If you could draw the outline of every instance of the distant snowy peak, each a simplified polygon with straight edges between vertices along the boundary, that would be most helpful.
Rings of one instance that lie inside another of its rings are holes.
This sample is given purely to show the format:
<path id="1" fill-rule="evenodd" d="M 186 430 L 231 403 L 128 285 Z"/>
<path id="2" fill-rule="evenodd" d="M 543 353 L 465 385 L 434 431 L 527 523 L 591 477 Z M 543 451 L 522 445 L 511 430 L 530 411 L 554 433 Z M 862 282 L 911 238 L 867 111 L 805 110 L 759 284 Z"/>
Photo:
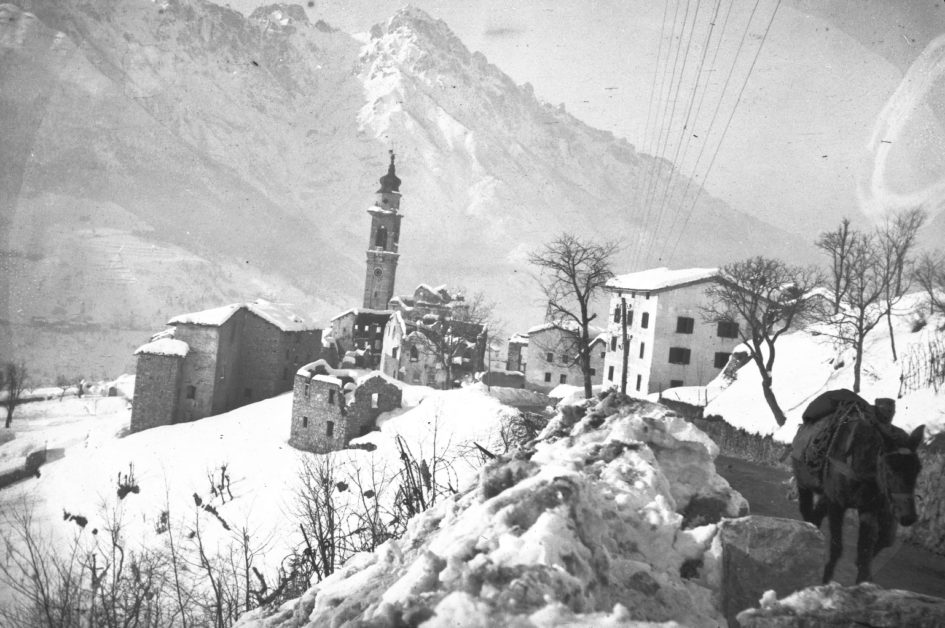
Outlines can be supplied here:
<path id="1" fill-rule="evenodd" d="M 285 4 L 278 3 L 268 5 L 260 6 L 251 13 L 250 19 L 266 22 L 275 26 L 287 26 L 293 23 L 298 23 L 306 25 L 310 24 L 302 6 L 294 4 Z"/>
<path id="2" fill-rule="evenodd" d="M 522 115 L 521 108 L 538 108 L 530 89 L 519 87 L 479 52 L 472 53 L 442 20 L 436 19 L 419 9 L 408 6 L 395 13 L 386 24 L 374 26 L 371 37 L 361 52 L 362 79 L 365 83 L 370 105 L 375 106 L 387 100 L 389 105 L 407 104 L 418 113 L 431 107 L 448 113 L 460 126 L 473 129 L 476 122 L 485 119 L 497 125 Z M 402 110 L 402 107 L 391 106 L 386 113 Z"/>

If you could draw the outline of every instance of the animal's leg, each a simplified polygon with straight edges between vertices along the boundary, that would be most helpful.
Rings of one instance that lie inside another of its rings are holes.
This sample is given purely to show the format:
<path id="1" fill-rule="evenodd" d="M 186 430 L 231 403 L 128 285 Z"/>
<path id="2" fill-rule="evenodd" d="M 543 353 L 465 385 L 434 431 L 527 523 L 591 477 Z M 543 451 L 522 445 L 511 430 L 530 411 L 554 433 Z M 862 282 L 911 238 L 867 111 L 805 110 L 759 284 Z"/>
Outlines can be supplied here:
<path id="1" fill-rule="evenodd" d="M 814 497 L 814 507 L 811 522 L 820 529 L 820 527 L 824 518 L 827 514 L 827 500 L 823 495 L 815 494 Z"/>
<path id="2" fill-rule="evenodd" d="M 859 526 L 857 546 L 857 574 L 856 583 L 871 581 L 871 562 L 877 546 L 878 534 L 878 527 L 877 513 L 870 511 L 859 511 Z"/>
<path id="3" fill-rule="evenodd" d="M 803 519 L 807 522 L 814 523 L 814 493 L 809 489 L 798 486 L 798 492 L 799 508 Z M 819 527 L 819 521 L 816 525 Z"/>
<path id="4" fill-rule="evenodd" d="M 828 502 L 827 507 L 827 513 L 829 528 L 828 560 L 825 565 L 823 575 L 823 583 L 827 584 L 832 580 L 834 573 L 834 569 L 842 554 L 843 547 L 842 542 L 842 535 L 843 519 L 845 508 Z"/>
<path id="5" fill-rule="evenodd" d="M 799 506 L 801 513 L 803 519 L 819 528 L 826 514 L 826 501 L 823 496 L 815 493 L 810 489 L 798 487 L 798 494 Z"/>
<path id="6" fill-rule="evenodd" d="M 877 516 L 878 524 L 878 528 L 877 541 L 874 550 L 874 556 L 880 552 L 884 548 L 890 547 L 895 543 L 898 526 L 895 514 L 891 509 L 886 508 L 880 511 Z"/>

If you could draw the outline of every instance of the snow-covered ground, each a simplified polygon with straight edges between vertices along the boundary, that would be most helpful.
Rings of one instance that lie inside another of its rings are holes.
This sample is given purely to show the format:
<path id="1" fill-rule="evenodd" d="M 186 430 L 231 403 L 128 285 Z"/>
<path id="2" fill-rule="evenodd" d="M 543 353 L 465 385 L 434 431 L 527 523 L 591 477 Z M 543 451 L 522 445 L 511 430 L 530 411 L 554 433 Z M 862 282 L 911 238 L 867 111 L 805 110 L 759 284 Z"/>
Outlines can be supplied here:
<path id="1" fill-rule="evenodd" d="M 0 510 L 8 512 L 22 504 L 32 507 L 34 520 L 46 534 L 68 541 L 77 530 L 75 523 L 64 521 L 64 511 L 88 518 L 87 531 L 105 526 L 105 514 L 120 506 L 125 537 L 146 546 L 163 542 L 155 529 L 164 511 L 179 523 L 194 519 L 196 496 L 213 505 L 234 530 L 245 527 L 266 544 L 269 568 L 278 563 L 300 539 L 292 508 L 302 459 L 316 457 L 288 446 L 292 397 L 289 393 L 191 423 L 160 427 L 118 438 L 129 427 L 130 411 L 127 400 L 115 397 L 39 401 L 21 405 L 13 422 L 17 438 L 0 446 L 0 461 L 13 461 L 43 446 L 65 448 L 64 457 L 42 466 L 40 479 L 31 478 L 0 491 Z M 425 387 L 404 386 L 404 408 L 379 419 L 380 430 L 354 441 L 376 445 L 373 451 L 353 449 L 332 454 L 341 473 L 370 468 L 389 477 L 401 468 L 395 437 L 400 435 L 417 460 L 439 456 L 453 461 L 449 472 L 452 485 L 468 483 L 478 469 L 474 442 L 493 450 L 500 449 L 497 430 L 502 419 L 516 412 L 476 387 L 438 392 Z M 210 475 L 218 480 L 224 465 L 233 499 L 212 497 Z M 205 532 L 222 544 L 230 534 L 218 526 L 208 526 Z M 138 485 L 139 491 L 118 499 L 119 480 Z"/>
<path id="2" fill-rule="evenodd" d="M 840 388 L 852 389 L 854 358 L 852 349 L 838 347 L 836 341 L 813 327 L 808 330 L 786 334 L 777 341 L 773 380 L 773 391 L 788 420 L 783 427 L 778 427 L 762 394 L 759 375 L 756 366 L 749 362 L 739 369 L 735 381 L 729 382 L 721 375 L 707 387 L 709 402 L 705 409 L 706 415 L 719 415 L 732 425 L 757 434 L 771 434 L 778 441 L 789 442 L 793 439 L 803 412 L 809 402 L 825 391 Z M 911 353 L 927 345 L 931 339 L 944 332 L 939 331 L 945 321 L 934 316 L 917 332 L 912 331 L 920 295 L 909 295 L 897 306 L 893 320 L 898 360 L 893 362 L 888 326 L 884 320 L 867 336 L 864 351 L 860 396 L 870 402 L 879 397 L 897 398 L 900 390 L 900 378 Z M 917 391 L 905 391 L 902 397 L 897 399 L 897 412 L 893 423 L 908 430 L 925 423 L 927 436 L 945 430 L 945 391 L 938 393 L 934 389 L 924 388 Z"/>

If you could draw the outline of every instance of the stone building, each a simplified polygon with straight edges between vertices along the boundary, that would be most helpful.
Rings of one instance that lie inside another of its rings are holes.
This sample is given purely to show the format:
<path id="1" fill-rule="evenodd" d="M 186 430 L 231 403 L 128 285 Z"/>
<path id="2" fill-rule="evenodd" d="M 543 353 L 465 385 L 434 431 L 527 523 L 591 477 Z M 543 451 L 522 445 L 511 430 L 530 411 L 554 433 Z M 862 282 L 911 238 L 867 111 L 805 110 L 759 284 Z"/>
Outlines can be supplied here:
<path id="1" fill-rule="evenodd" d="M 258 300 L 251 303 L 230 305 L 175 317 L 168 322 L 170 328 L 154 336 L 152 341 L 137 349 L 137 372 L 130 430 L 138 431 L 152 427 L 194 420 L 228 411 L 246 404 L 268 398 L 291 389 L 295 371 L 302 365 L 319 357 L 321 346 L 321 331 L 312 320 L 296 314 L 285 305 Z"/>
<path id="2" fill-rule="evenodd" d="M 706 385 L 724 368 L 732 351 L 740 342 L 737 324 L 706 323 L 701 320 L 701 307 L 707 305 L 706 287 L 720 278 L 716 268 L 696 268 L 672 270 L 663 267 L 614 277 L 605 287 L 611 293 L 609 329 L 611 337 L 604 363 L 604 385 L 621 385 L 624 355 L 623 330 L 623 309 L 627 311 L 627 394 L 644 395 L 673 387 Z"/>
<path id="3" fill-rule="evenodd" d="M 398 385 L 378 371 L 373 371 L 355 379 L 346 375 L 344 371 L 326 368 L 324 363 L 314 362 L 303 367 L 296 373 L 293 394 L 291 434 L 289 444 L 296 448 L 317 453 L 325 453 L 345 448 L 352 439 L 365 435 L 377 427 L 376 422 L 380 414 L 401 407 L 402 391 Z"/>
<path id="4" fill-rule="evenodd" d="M 527 364 L 525 360 L 528 343 L 528 339 L 527 335 L 517 333 L 508 340 L 506 371 L 515 372 L 520 372 L 524 374 Z"/>
<path id="5" fill-rule="evenodd" d="M 487 345 L 487 329 L 482 323 L 469 319 L 475 316 L 462 295 L 450 293 L 445 286 L 434 288 L 421 283 L 411 296 L 396 296 L 389 301 L 393 312 L 384 330 L 381 370 L 390 377 L 409 383 L 445 388 L 456 386 L 461 381 L 472 378 L 476 373 L 484 370 Z"/>
<path id="6" fill-rule="evenodd" d="M 331 340 L 341 360 L 341 365 L 346 367 L 375 369 L 379 366 L 385 327 L 391 315 L 392 310 L 377 310 L 366 308 L 354 308 L 337 315 L 330 320 Z"/>
<path id="7" fill-rule="evenodd" d="M 525 375 L 525 386 L 530 389 L 546 392 L 561 384 L 583 386 L 584 378 L 582 369 L 578 360 L 578 347 L 576 334 L 580 332 L 576 325 L 571 329 L 561 329 L 550 323 L 547 323 L 530 328 L 526 334 L 513 337 L 518 339 L 514 346 L 510 340 L 510 357 L 514 348 L 524 356 L 520 361 Z M 609 336 L 604 330 L 593 327 L 590 329 L 592 336 L 590 351 L 592 385 L 602 384 L 604 361 Z"/>

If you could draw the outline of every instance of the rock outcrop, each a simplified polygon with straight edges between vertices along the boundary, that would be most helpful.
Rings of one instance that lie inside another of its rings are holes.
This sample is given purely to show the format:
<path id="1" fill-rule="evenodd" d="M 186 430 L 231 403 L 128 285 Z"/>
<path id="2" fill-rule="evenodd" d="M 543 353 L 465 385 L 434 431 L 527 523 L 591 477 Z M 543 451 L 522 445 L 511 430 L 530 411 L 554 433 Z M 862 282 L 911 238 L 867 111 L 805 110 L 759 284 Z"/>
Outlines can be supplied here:
<path id="1" fill-rule="evenodd" d="M 783 593 L 799 590 L 818 582 L 821 574 L 825 543 L 822 535 L 812 524 L 784 518 L 751 516 L 722 522 L 715 542 L 719 548 L 722 559 L 720 598 L 722 610 L 730 625 L 737 625 L 734 620 L 739 612 L 754 605 L 768 589 Z"/>

